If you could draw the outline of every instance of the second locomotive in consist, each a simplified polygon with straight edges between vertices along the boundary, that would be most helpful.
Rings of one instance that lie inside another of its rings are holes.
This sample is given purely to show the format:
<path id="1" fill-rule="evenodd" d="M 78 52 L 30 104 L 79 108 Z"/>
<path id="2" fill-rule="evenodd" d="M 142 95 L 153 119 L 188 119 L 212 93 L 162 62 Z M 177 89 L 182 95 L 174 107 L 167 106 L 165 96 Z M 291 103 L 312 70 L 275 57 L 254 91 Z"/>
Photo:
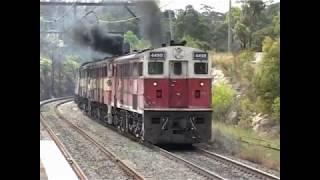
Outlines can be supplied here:
<path id="1" fill-rule="evenodd" d="M 202 142 L 207 142 L 211 137 L 212 120 L 211 95 L 211 77 L 209 73 L 210 66 L 207 53 L 201 50 L 180 45 L 174 45 L 155 49 L 151 49 L 111 58 L 107 58 L 101 61 L 85 63 L 80 67 L 75 92 L 75 100 L 79 107 L 85 111 L 90 115 L 106 123 L 117 127 L 124 132 L 133 134 L 137 137 L 154 144 L 166 144 L 170 143 L 179 144 L 190 144 Z"/>

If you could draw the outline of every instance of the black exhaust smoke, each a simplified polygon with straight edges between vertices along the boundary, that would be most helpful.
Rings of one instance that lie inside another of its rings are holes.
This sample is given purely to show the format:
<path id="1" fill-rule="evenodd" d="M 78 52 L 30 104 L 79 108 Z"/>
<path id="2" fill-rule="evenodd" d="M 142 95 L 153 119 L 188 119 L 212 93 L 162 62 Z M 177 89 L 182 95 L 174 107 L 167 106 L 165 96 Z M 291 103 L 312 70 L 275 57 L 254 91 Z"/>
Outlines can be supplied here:
<path id="1" fill-rule="evenodd" d="M 79 25 L 73 28 L 73 39 L 78 43 L 83 46 L 89 47 L 93 50 L 99 52 L 114 55 L 122 55 L 123 53 L 123 37 L 119 35 L 116 35 L 110 34 L 104 31 L 101 27 L 97 26 L 95 26 L 87 27 L 83 25 Z"/>
<path id="2" fill-rule="evenodd" d="M 160 47 L 162 42 L 161 27 L 161 12 L 157 4 L 154 0 L 138 0 L 140 1 L 136 1 L 137 11 L 138 9 L 138 15 L 141 16 L 140 19 L 140 27 L 141 33 L 144 38 L 145 39 L 149 40 L 154 48 Z"/>

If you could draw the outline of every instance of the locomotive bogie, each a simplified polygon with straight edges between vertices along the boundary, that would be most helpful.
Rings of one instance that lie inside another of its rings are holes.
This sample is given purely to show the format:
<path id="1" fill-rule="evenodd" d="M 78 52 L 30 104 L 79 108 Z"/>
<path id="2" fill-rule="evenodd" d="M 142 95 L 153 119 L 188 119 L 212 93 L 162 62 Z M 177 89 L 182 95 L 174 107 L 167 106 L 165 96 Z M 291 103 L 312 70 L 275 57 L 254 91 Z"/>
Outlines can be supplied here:
<path id="1" fill-rule="evenodd" d="M 210 130 L 212 120 L 211 119 L 211 111 L 144 111 L 144 135 L 145 140 L 150 142 L 154 144 L 191 144 L 203 142 L 207 142 L 211 137 L 211 128 Z"/>

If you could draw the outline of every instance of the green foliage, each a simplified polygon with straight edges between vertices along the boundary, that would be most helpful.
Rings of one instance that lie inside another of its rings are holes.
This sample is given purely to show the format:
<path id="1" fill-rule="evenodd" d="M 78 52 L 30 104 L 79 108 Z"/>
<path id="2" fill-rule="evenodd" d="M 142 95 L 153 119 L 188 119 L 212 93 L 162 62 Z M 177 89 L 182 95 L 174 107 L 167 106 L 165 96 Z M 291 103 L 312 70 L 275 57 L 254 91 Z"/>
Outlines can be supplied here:
<path id="1" fill-rule="evenodd" d="M 254 60 L 255 56 L 254 58 L 254 52 L 250 50 L 244 50 L 240 52 L 239 57 L 240 62 L 240 66 L 243 67 L 245 64 L 250 63 Z"/>
<path id="2" fill-rule="evenodd" d="M 280 43 L 279 39 L 277 40 L 272 40 L 271 38 L 267 37 L 264 42 L 263 44 L 263 48 L 264 56 L 260 67 L 256 75 L 255 80 L 255 84 L 257 91 L 258 95 L 262 95 L 261 96 L 269 99 L 273 99 L 279 96 L 280 94 Z"/>
<path id="3" fill-rule="evenodd" d="M 198 47 L 205 50 L 214 48 L 223 51 L 227 49 L 227 45 L 225 40 L 227 39 L 227 25 L 224 21 L 225 15 L 221 13 L 213 11 L 212 7 L 205 5 L 203 5 L 201 13 L 197 11 L 189 4 L 184 10 L 179 10 L 177 13 L 176 19 L 174 23 L 175 36 L 177 40 L 187 39 L 191 39 L 191 43 L 194 47 Z"/>
<path id="4" fill-rule="evenodd" d="M 240 42 L 241 49 L 250 48 L 260 52 L 262 48 L 262 42 L 265 36 L 278 37 L 280 32 L 279 3 L 274 5 L 266 6 L 262 0 L 254 1 L 245 0 L 243 3 L 241 8 L 235 7 L 231 8 L 231 26 L 233 33 L 233 40 L 235 48 L 234 49 L 238 48 L 237 42 Z M 173 29 L 175 30 L 175 36 L 178 41 L 189 36 L 194 40 L 202 42 L 202 49 L 210 48 L 219 51 L 226 51 L 227 49 L 228 26 L 229 18 L 229 12 L 224 14 L 214 11 L 212 7 L 205 5 L 201 8 L 202 12 L 201 13 L 197 11 L 189 4 L 185 9 L 181 9 L 177 11 L 176 18 L 174 21 Z M 193 42 L 189 43 L 195 46 L 199 46 L 199 42 L 195 43 Z M 168 29 L 167 23 L 164 23 L 166 29 Z"/>
<path id="5" fill-rule="evenodd" d="M 252 62 L 255 58 L 254 56 L 254 52 L 250 50 L 245 50 L 240 53 L 238 59 L 239 57 L 239 65 L 241 77 L 241 80 L 248 80 L 246 81 L 250 82 L 253 76 L 254 72 L 254 68 L 252 66 Z"/>
<path id="6" fill-rule="evenodd" d="M 44 58 L 40 58 L 40 71 L 49 72 L 50 71 L 52 62 L 51 59 Z"/>
<path id="7" fill-rule="evenodd" d="M 224 83 L 218 83 L 213 89 L 213 94 L 212 98 L 213 108 L 214 115 L 217 120 L 224 120 L 225 115 L 231 105 L 232 105 L 233 99 L 235 95 L 235 91 L 233 90 L 231 85 Z"/>
<path id="8" fill-rule="evenodd" d="M 278 98 L 275 98 L 272 106 L 272 115 L 274 119 L 278 122 L 280 121 L 280 97 L 276 97 Z"/>
<path id="9" fill-rule="evenodd" d="M 149 42 L 142 39 L 141 40 L 131 31 L 127 31 L 124 35 L 124 41 L 130 44 L 131 48 L 134 49 L 139 50 L 144 49 L 150 47 L 150 43 Z"/>
<path id="10" fill-rule="evenodd" d="M 185 10 L 180 12 L 177 16 L 176 25 L 175 23 L 176 29 L 176 33 L 175 33 L 178 38 L 182 38 L 187 35 L 191 36 L 196 39 L 204 41 L 205 40 L 207 40 L 209 29 L 203 18 L 200 13 L 193 8 L 193 6 L 189 5 L 187 6 L 186 6 Z"/>
<path id="11" fill-rule="evenodd" d="M 238 109 L 240 117 L 239 118 L 240 120 L 238 124 L 241 127 L 246 128 L 250 128 L 251 124 L 251 120 L 252 114 L 254 111 L 254 105 L 252 101 L 247 97 L 244 97 L 240 99 L 240 101 Z"/>
<path id="12" fill-rule="evenodd" d="M 260 96 L 259 96 L 254 100 L 256 100 L 255 105 L 255 110 L 256 112 L 269 113 L 269 102 L 265 100 L 265 99 Z"/>
<path id="13" fill-rule="evenodd" d="M 79 57 L 75 56 L 67 56 L 66 60 L 63 64 L 64 72 L 69 73 L 71 73 L 74 77 L 76 73 L 76 71 L 79 67 L 80 66 L 79 61 Z"/>
<path id="14" fill-rule="evenodd" d="M 232 7 L 231 10 L 231 27 L 234 28 L 234 27 L 236 23 L 236 22 L 240 21 L 241 13 L 241 8 L 237 7 Z M 226 20 L 225 20 L 227 24 L 229 21 L 229 12 L 227 12 L 226 15 Z"/>
<path id="15" fill-rule="evenodd" d="M 190 37 L 192 36 L 187 35 L 183 37 L 184 38 L 182 39 L 187 41 L 187 44 L 186 45 L 190 47 L 197 48 L 205 50 L 208 50 L 210 48 L 208 43 L 204 41 L 201 41 L 197 39 Z"/>
<path id="16" fill-rule="evenodd" d="M 280 14 L 279 14 L 275 16 L 274 15 L 272 22 L 272 24 L 274 28 L 273 27 L 273 32 L 276 36 L 280 36 Z"/>
<path id="17" fill-rule="evenodd" d="M 40 57 L 40 99 L 47 99 L 54 95 L 55 96 L 59 97 L 61 96 L 72 95 L 74 88 L 75 80 L 78 67 L 79 69 L 80 63 L 79 65 L 80 58 L 76 56 L 67 56 L 65 61 L 61 62 L 56 62 L 52 63 L 51 59 Z M 52 71 L 52 66 L 54 66 L 54 74 Z M 54 75 L 54 78 L 51 77 Z"/>
<path id="18" fill-rule="evenodd" d="M 263 101 L 265 101 L 267 112 L 271 112 L 272 111 L 271 106 L 274 101 L 275 98 L 280 97 L 280 40 L 278 39 L 274 40 L 269 37 L 268 37 L 264 40 L 263 45 L 263 51 L 264 55 L 261 64 L 260 64 L 256 73 L 253 79 L 253 83 L 256 91 L 257 96 L 261 97 Z"/>
<path id="19" fill-rule="evenodd" d="M 232 31 L 233 29 L 234 38 L 239 40 L 241 44 L 241 49 L 251 48 L 257 51 L 261 51 L 262 42 L 265 36 L 275 37 L 279 36 L 280 30 L 280 24 L 279 7 L 278 9 L 279 4 L 271 5 L 266 7 L 265 3 L 261 0 L 255 1 L 251 1 L 247 0 L 243 2 L 241 9 L 237 8 L 233 8 L 231 11 L 231 17 L 232 15 L 231 23 Z M 226 22 L 229 22 L 228 16 L 226 16 Z"/>
<path id="20" fill-rule="evenodd" d="M 234 31 L 236 36 L 241 42 L 241 46 L 243 49 L 247 48 L 247 46 L 250 40 L 249 37 L 251 33 L 250 28 L 245 24 L 239 21 L 235 24 Z"/>

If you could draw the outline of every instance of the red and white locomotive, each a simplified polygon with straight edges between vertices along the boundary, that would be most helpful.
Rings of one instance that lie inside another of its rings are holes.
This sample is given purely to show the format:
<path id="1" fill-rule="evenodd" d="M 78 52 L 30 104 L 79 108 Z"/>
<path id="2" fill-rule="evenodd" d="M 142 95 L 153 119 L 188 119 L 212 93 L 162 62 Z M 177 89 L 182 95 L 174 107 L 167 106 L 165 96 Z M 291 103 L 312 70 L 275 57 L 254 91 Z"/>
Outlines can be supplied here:
<path id="1" fill-rule="evenodd" d="M 179 144 L 189 144 L 203 142 L 207 142 L 211 137 L 212 120 L 211 95 L 211 76 L 208 74 L 210 66 L 207 53 L 201 50 L 180 45 L 174 45 L 165 47 L 135 52 L 127 55 L 109 58 L 96 62 L 91 62 L 85 63 L 80 67 L 75 91 L 75 101 L 82 110 L 86 111 L 89 115 L 106 123 L 117 127 L 127 133 L 131 133 L 137 137 L 154 144 L 166 144 L 170 143 Z"/>

